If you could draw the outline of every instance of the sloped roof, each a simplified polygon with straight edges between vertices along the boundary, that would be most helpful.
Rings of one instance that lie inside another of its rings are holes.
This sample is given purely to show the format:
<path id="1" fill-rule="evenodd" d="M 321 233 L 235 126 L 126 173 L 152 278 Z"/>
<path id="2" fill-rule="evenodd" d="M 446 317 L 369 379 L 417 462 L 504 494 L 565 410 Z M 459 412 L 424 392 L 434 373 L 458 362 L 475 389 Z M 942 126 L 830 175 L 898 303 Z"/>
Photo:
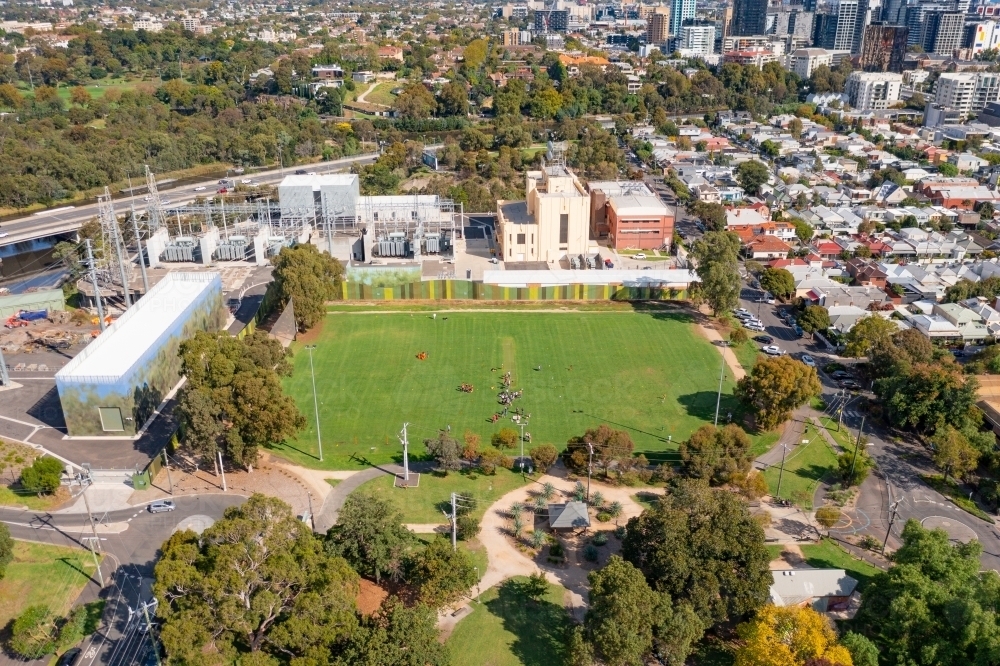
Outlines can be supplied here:
<path id="1" fill-rule="evenodd" d="M 574 501 L 563 504 L 549 504 L 548 507 L 550 527 L 554 529 L 568 529 L 586 527 L 590 527 L 590 521 L 587 506 L 584 502 L 578 502 Z"/>
<path id="2" fill-rule="evenodd" d="M 795 569 L 791 570 L 771 570 L 774 582 L 770 587 L 771 601 L 777 606 L 794 606 L 817 598 L 830 597 L 849 597 L 857 587 L 858 581 L 847 575 L 844 569 Z"/>

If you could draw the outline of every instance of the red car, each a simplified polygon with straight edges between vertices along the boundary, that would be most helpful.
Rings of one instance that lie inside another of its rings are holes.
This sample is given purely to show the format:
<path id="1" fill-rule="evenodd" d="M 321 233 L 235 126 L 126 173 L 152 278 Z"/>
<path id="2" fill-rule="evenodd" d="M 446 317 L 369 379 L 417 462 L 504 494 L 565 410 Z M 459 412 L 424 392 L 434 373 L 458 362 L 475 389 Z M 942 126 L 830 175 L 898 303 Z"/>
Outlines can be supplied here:
<path id="1" fill-rule="evenodd" d="M 223 187 L 218 190 L 217 193 L 221 194 L 225 194 L 228 192 L 227 188 Z"/>

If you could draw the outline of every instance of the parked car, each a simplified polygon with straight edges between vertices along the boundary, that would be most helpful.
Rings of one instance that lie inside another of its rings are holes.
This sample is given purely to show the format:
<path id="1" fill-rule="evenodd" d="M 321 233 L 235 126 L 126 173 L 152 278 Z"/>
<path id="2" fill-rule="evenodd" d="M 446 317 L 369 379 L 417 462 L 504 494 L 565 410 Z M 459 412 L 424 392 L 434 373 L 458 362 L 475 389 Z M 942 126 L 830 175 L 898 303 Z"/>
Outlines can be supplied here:
<path id="1" fill-rule="evenodd" d="M 767 354 L 773 356 L 779 356 L 785 353 L 780 348 L 775 345 L 769 345 L 764 347 L 763 347 L 762 351 Z"/>
<path id="2" fill-rule="evenodd" d="M 173 501 L 165 500 L 161 500 L 150 503 L 147 510 L 151 513 L 167 512 L 175 510 L 176 507 Z"/>
<path id="3" fill-rule="evenodd" d="M 769 345 L 773 344 L 774 340 L 773 336 L 765 335 L 760 335 L 753 338 L 755 342 L 756 341 L 765 345 Z"/>
<path id="4" fill-rule="evenodd" d="M 837 370 L 831 373 L 831 377 L 836 380 L 842 380 L 850 378 L 850 374 L 843 370 Z"/>
<path id="5" fill-rule="evenodd" d="M 851 379 L 846 379 L 839 382 L 841 387 L 846 389 L 853 390 L 858 390 L 862 388 L 855 380 Z"/>
<path id="6" fill-rule="evenodd" d="M 297 169 L 299 170 L 295 170 L 294 174 L 297 175 L 306 175 L 306 171 L 302 169 Z"/>
<path id="7" fill-rule="evenodd" d="M 798 338 L 799 337 L 804 337 L 805 333 L 801 326 L 797 325 L 793 326 L 794 331 Z"/>
<path id="8" fill-rule="evenodd" d="M 612 259 L 605 259 L 604 262 L 606 268 L 609 269 L 613 269 L 614 267 L 614 263 L 610 260 Z"/>
<path id="9" fill-rule="evenodd" d="M 64 653 L 59 659 L 56 666 L 74 666 L 79 661 L 83 651 L 79 648 L 71 648 Z"/>
<path id="10" fill-rule="evenodd" d="M 816 367 L 816 363 L 813 357 L 808 354 L 802 354 L 800 360 L 806 365 L 814 368 Z"/>
<path id="11" fill-rule="evenodd" d="M 743 308 L 739 308 L 735 310 L 734 311 L 734 315 L 738 316 L 743 315 L 749 316 L 751 314 L 747 309 Z"/>
<path id="12" fill-rule="evenodd" d="M 240 180 L 241 184 L 250 184 L 252 181 L 252 179 L 246 178 Z"/>
<path id="13" fill-rule="evenodd" d="M 208 188 L 205 186 L 199 186 L 194 188 L 194 191 L 204 191 Z"/>
<path id="14" fill-rule="evenodd" d="M 646 255 L 644 253 L 640 252 L 636 254 L 632 257 L 638 260 L 644 260 L 646 259 Z"/>
<path id="15" fill-rule="evenodd" d="M 749 330 L 759 332 L 766 330 L 764 325 L 759 321 L 757 322 L 749 322 L 744 326 Z"/>
<path id="16" fill-rule="evenodd" d="M 217 193 L 221 194 L 225 194 L 228 193 L 228 189 L 226 187 L 222 187 L 217 190 Z"/>

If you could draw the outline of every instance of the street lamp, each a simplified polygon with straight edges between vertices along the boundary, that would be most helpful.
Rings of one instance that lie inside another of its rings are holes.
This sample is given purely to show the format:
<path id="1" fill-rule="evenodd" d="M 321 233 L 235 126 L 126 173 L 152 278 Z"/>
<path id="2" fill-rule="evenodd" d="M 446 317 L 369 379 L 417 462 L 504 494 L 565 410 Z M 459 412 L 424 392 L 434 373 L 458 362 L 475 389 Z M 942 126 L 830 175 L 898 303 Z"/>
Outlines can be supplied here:
<path id="1" fill-rule="evenodd" d="M 721 341 L 721 346 L 723 347 L 722 354 L 722 363 L 720 371 L 720 377 L 717 398 L 717 403 L 715 413 L 714 424 L 717 428 L 721 399 L 721 393 L 725 372 L 726 359 L 725 356 L 725 350 L 728 346 L 727 341 Z"/>
<path id="2" fill-rule="evenodd" d="M 477 591 L 476 596 L 476 602 L 481 604 L 481 601 L 479 600 L 480 592 L 480 579 L 478 567 L 474 565 L 474 571 L 475 569 L 477 581 L 476 586 Z"/>
<path id="3" fill-rule="evenodd" d="M 587 502 L 589 505 L 592 467 L 593 447 L 592 443 L 588 443 L 589 460 L 588 465 L 588 474 L 587 497 Z"/>
<path id="4" fill-rule="evenodd" d="M 318 408 L 318 403 L 315 380 L 313 357 L 312 351 L 316 349 L 316 345 L 308 345 L 304 348 L 309 352 L 311 377 L 314 401 L 314 408 L 316 424 L 318 447 L 319 457 L 319 461 L 323 462 L 323 456 Z"/>
<path id="5" fill-rule="evenodd" d="M 524 425 L 523 421 L 519 423 L 521 431 L 520 444 L 520 455 L 519 460 L 520 468 L 522 475 L 522 481 L 524 478 Z"/>

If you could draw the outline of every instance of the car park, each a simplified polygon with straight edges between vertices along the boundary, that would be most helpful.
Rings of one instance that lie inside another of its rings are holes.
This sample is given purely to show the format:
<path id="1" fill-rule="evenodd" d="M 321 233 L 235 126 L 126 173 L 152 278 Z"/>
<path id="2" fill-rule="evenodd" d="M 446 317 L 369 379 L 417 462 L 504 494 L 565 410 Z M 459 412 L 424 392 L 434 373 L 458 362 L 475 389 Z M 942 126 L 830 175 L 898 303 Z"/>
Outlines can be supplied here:
<path id="1" fill-rule="evenodd" d="M 744 326 L 749 330 L 759 332 L 766 330 L 764 325 L 759 321 L 757 322 L 749 322 Z"/>
<path id="2" fill-rule="evenodd" d="M 762 348 L 762 351 L 767 354 L 773 356 L 779 356 L 785 353 L 780 348 L 775 345 L 769 345 Z"/>
<path id="3" fill-rule="evenodd" d="M 816 367 L 816 363 L 814 358 L 808 354 L 802 354 L 800 360 L 806 365 L 814 368 Z"/>
<path id="4" fill-rule="evenodd" d="M 773 336 L 765 335 L 760 335 L 753 338 L 756 341 L 765 345 L 769 345 L 773 344 L 774 340 Z"/>
<path id="5" fill-rule="evenodd" d="M 147 510 L 151 513 L 156 513 L 174 511 L 176 507 L 173 501 L 165 500 L 161 500 L 150 503 Z"/>

